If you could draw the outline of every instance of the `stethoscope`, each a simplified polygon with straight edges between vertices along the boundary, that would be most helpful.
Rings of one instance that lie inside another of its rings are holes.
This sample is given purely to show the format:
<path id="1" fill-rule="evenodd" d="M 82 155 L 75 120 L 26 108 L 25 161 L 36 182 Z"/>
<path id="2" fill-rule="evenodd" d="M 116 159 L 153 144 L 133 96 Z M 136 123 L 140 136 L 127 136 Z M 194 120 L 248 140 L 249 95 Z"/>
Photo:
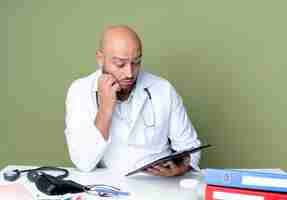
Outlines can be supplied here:
<path id="1" fill-rule="evenodd" d="M 144 109 L 149 109 L 144 112 L 144 115 L 142 111 L 142 113 L 141 116 L 143 120 L 145 127 L 154 127 L 155 125 L 155 114 L 152 99 L 151 93 L 149 89 L 147 88 L 145 88 L 143 89 L 146 94 L 148 98 L 148 101 L 144 102 L 149 105 L 144 107 L 146 108 Z M 91 91 L 91 97 L 94 105 L 97 109 L 98 111 L 99 107 L 99 95 L 97 89 L 96 92 L 93 88 L 95 81 L 98 81 L 95 79 L 92 85 Z"/>
<path id="2" fill-rule="evenodd" d="M 27 173 L 28 179 L 30 180 L 36 172 L 43 172 L 50 171 L 59 172 L 63 172 L 63 174 L 56 177 L 62 179 L 67 177 L 69 174 L 68 170 L 61 168 L 49 166 L 43 166 L 45 167 L 33 168 L 35 169 L 19 170 L 17 169 L 13 170 L 5 171 L 3 175 L 4 179 L 4 180 L 12 182 L 12 181 L 16 181 L 20 176 L 23 173 Z"/>
<path id="3" fill-rule="evenodd" d="M 69 180 L 64 180 L 64 178 L 68 177 L 69 173 L 67 169 L 49 166 L 42 167 L 24 170 L 15 169 L 13 170 L 5 171 L 3 175 L 5 180 L 11 182 L 15 181 L 20 177 L 22 173 L 27 173 L 27 177 L 29 181 L 35 183 L 37 189 L 43 193 L 54 196 L 55 195 L 66 195 L 64 194 L 72 195 L 75 193 L 79 193 L 84 192 L 88 194 L 97 196 L 102 197 L 129 196 L 129 192 L 125 192 L 120 189 L 113 186 L 101 184 L 89 185 L 83 185 L 79 183 Z M 49 171 L 56 172 L 61 172 L 61 174 L 56 176 L 50 175 L 45 172 Z M 72 199 L 70 198 L 65 198 L 66 199 Z"/>

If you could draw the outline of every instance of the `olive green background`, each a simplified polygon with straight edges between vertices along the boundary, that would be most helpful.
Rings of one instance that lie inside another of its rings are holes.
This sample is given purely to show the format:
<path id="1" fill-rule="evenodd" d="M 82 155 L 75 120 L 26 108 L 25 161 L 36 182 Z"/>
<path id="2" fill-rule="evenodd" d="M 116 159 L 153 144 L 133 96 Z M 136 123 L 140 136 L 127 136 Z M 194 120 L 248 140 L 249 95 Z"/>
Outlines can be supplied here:
<path id="1" fill-rule="evenodd" d="M 0 8 L 0 57 L 1 120 L 0 131 L 0 167 L 13 164 L 42 165 L 56 165 L 71 166 L 63 133 L 64 127 L 64 104 L 66 91 L 71 81 L 94 71 L 96 67 L 95 54 L 101 31 L 109 24 L 128 24 L 136 30 L 144 41 L 144 68 L 170 80 L 182 96 L 189 113 L 202 141 L 212 143 L 215 147 L 203 153 L 201 167 L 264 168 L 279 168 L 287 169 L 286 152 L 286 116 L 287 106 L 286 81 L 287 65 L 286 54 L 287 50 L 286 1 L 236 0 L 200 1 L 193 0 L 175 1 L 159 0 L 131 1 L 61 0 L 0 0 Z"/>

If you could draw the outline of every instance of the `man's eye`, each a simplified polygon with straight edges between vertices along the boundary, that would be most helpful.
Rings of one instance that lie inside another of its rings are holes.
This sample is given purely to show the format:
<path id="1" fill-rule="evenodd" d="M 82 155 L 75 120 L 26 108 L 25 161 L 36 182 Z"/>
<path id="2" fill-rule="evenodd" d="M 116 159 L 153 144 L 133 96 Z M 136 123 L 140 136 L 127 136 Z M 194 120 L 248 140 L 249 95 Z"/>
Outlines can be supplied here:
<path id="1" fill-rule="evenodd" d="M 125 65 L 125 63 L 121 62 L 116 62 L 113 64 L 120 68 L 124 67 Z"/>
<path id="2" fill-rule="evenodd" d="M 113 64 L 119 67 L 124 65 L 126 64 L 120 61 L 115 60 L 114 59 Z"/>
<path id="3" fill-rule="evenodd" d="M 119 68 L 122 68 L 126 65 L 124 64 L 117 64 L 116 66 Z"/>
<path id="4" fill-rule="evenodd" d="M 118 60 L 113 60 L 112 63 L 116 66 L 120 68 L 121 68 L 128 64 L 129 63 L 124 61 Z M 134 66 L 137 66 L 141 64 L 141 59 L 136 59 L 132 61 L 131 62 L 130 64 Z"/>

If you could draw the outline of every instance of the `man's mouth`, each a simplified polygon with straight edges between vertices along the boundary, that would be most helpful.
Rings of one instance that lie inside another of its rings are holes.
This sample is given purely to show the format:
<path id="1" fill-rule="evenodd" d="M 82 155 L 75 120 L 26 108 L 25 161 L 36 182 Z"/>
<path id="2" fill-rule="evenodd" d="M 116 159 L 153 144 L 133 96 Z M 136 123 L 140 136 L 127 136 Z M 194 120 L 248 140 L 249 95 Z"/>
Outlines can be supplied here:
<path id="1" fill-rule="evenodd" d="M 121 83 L 119 84 L 124 85 L 129 85 L 127 86 L 133 85 L 135 81 L 133 80 L 123 80 L 119 82 Z"/>

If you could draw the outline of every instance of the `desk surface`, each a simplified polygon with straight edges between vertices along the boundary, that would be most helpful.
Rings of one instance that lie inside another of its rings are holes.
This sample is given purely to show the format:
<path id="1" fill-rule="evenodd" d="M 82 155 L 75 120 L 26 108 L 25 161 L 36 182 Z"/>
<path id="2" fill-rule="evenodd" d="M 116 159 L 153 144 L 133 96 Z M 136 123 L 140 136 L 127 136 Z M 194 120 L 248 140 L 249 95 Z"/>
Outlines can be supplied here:
<path id="1" fill-rule="evenodd" d="M 202 200 L 203 198 L 204 183 L 203 183 L 201 174 L 199 172 L 198 174 L 188 173 L 186 175 L 178 177 L 160 177 L 143 174 L 140 174 L 128 177 L 120 176 L 112 172 L 107 169 L 97 169 L 96 171 L 89 173 L 84 173 L 71 168 L 67 168 L 70 173 L 69 177 L 66 179 L 70 179 L 85 185 L 98 184 L 103 184 L 112 185 L 119 188 L 124 191 L 130 192 L 130 196 L 126 198 L 119 198 L 122 199 L 134 199 L 138 200 L 153 199 L 178 200 Z M 25 175 L 21 175 L 23 176 L 18 180 L 16 182 L 23 184 L 32 192 L 34 197 L 38 196 L 38 200 L 39 199 L 46 196 L 38 191 L 34 185 L 28 181 Z M 200 183 L 194 188 L 182 188 L 179 183 L 183 178 L 188 178 L 197 179 Z M 8 170 L 19 169 L 25 169 L 36 168 L 31 166 L 14 166 L 10 165 L 0 171 L 0 184 L 6 184 L 10 183 L 3 179 L 3 172 Z M 110 197 L 105 199 L 111 199 Z"/>

